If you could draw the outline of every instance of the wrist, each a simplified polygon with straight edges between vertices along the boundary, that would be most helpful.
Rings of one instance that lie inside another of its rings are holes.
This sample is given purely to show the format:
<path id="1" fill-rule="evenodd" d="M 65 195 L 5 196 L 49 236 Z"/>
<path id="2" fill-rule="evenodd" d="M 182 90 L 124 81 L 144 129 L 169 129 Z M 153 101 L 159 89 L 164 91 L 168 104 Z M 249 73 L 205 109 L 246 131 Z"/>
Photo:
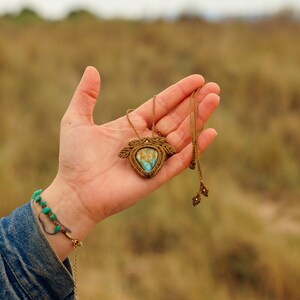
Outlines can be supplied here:
<path id="1" fill-rule="evenodd" d="M 80 241 L 83 241 L 90 231 L 96 224 L 81 211 L 80 199 L 77 194 L 72 188 L 58 177 L 56 177 L 49 187 L 43 191 L 41 195 L 43 200 L 47 202 L 47 207 L 51 208 L 52 212 L 57 216 L 57 220 L 65 227 L 71 230 L 72 237 Z M 65 236 L 61 231 L 56 234 L 52 235 L 45 233 L 48 240 L 53 249 L 62 261 L 71 253 L 73 248 L 72 241 Z M 48 232 L 54 232 L 55 227 L 46 215 L 40 213 L 40 216 Z M 38 216 L 42 209 L 39 204 L 34 203 L 34 208 Z"/>
<path id="2" fill-rule="evenodd" d="M 77 239 L 82 241 L 86 237 L 90 231 L 96 224 L 93 220 L 92 220 L 83 212 L 82 207 L 82 202 L 77 193 L 71 186 L 64 181 L 58 177 L 56 177 L 49 187 L 42 192 L 42 198 L 47 201 L 47 206 L 51 208 L 55 213 L 61 223 L 72 231 L 72 235 Z"/>

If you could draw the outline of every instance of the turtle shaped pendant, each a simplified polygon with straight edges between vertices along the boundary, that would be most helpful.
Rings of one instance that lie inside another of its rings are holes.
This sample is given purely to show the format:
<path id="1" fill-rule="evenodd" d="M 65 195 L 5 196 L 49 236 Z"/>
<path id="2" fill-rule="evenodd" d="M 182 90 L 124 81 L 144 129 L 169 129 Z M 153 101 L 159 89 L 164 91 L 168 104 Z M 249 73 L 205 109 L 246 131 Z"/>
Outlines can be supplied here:
<path id="1" fill-rule="evenodd" d="M 134 170 L 141 176 L 145 178 L 150 178 L 156 175 L 162 167 L 167 158 L 171 156 L 177 152 L 172 146 L 168 144 L 165 137 L 147 137 L 142 139 L 134 140 L 129 142 L 127 147 L 123 148 L 118 155 L 121 158 L 129 158 L 130 163 Z"/>

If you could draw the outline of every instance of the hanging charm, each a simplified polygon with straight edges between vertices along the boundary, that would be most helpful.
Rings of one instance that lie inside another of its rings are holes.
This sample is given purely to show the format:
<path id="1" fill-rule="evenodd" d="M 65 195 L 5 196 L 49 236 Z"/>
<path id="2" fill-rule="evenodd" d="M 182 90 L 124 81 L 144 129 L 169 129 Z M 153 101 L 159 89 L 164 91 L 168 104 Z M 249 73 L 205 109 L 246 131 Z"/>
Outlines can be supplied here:
<path id="1" fill-rule="evenodd" d="M 206 187 L 203 181 L 201 180 L 200 184 L 200 188 L 198 193 L 192 198 L 192 202 L 193 206 L 194 206 L 198 205 L 201 201 L 201 194 L 206 197 L 208 197 L 208 191 L 209 191 Z"/>
<path id="2" fill-rule="evenodd" d="M 155 125 L 155 104 L 156 94 L 153 97 L 152 125 L 152 136 L 150 137 L 141 138 L 138 133 L 131 121 L 129 117 L 129 113 L 133 110 L 131 109 L 127 110 L 126 116 L 128 121 L 130 125 L 133 129 L 138 138 L 137 140 L 130 141 L 127 146 L 120 151 L 118 155 L 121 158 L 129 158 L 130 163 L 134 170 L 141 176 L 145 178 L 151 178 L 157 174 L 162 167 L 165 161 L 171 156 L 177 152 L 172 146 L 167 143 L 166 138 L 161 136 L 162 135 L 157 129 Z M 155 133 L 160 136 L 154 136 Z"/>
<path id="3" fill-rule="evenodd" d="M 162 137 L 147 137 L 142 139 L 136 140 L 129 142 L 128 146 L 124 148 L 120 151 L 118 156 L 122 158 L 129 158 L 130 163 L 134 170 L 141 176 L 146 178 L 150 178 L 156 175 L 162 167 L 166 159 L 170 156 L 176 153 L 175 149 L 167 143 L 166 138 Z"/>
<path id="4" fill-rule="evenodd" d="M 200 156 L 198 144 L 198 137 L 202 130 L 199 131 L 197 128 L 198 105 L 198 104 L 195 98 L 195 94 L 197 93 L 199 89 L 198 90 L 193 92 L 190 98 L 190 124 L 191 136 L 193 149 L 192 158 L 193 156 L 192 161 L 190 164 L 189 168 L 193 170 L 197 167 L 198 174 L 199 176 L 200 184 L 198 193 L 192 198 L 192 202 L 193 206 L 194 206 L 198 205 L 201 201 L 201 195 L 208 197 L 208 193 L 209 191 L 207 187 L 205 185 L 202 179 L 203 178 L 202 171 L 200 163 Z"/>

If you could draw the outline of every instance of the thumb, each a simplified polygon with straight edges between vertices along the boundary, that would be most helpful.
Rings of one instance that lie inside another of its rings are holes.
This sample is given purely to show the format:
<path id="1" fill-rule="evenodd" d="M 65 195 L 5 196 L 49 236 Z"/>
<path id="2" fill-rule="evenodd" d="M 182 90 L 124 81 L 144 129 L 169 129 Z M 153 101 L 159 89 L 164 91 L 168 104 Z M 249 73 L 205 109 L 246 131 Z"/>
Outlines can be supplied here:
<path id="1" fill-rule="evenodd" d="M 88 123 L 93 123 L 93 113 L 94 109 L 100 89 L 100 82 L 101 84 L 100 76 L 96 68 L 92 67 L 93 66 L 88 66 L 85 70 L 80 82 L 76 89 L 68 108 L 66 114 L 70 118 L 75 118 L 79 121 L 82 121 Z"/>

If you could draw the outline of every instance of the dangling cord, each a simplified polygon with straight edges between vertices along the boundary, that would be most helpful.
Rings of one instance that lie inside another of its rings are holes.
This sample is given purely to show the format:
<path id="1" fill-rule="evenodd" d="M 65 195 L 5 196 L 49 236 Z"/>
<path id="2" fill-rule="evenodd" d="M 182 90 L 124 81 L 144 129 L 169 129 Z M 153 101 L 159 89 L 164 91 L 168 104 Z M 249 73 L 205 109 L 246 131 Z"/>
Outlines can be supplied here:
<path id="1" fill-rule="evenodd" d="M 135 110 L 133 109 L 128 109 L 126 112 L 126 116 L 129 123 L 133 129 L 137 136 L 140 141 L 141 139 L 141 138 L 138 133 L 136 129 L 132 123 L 129 117 L 129 113 Z"/>
<path id="2" fill-rule="evenodd" d="M 200 163 L 200 153 L 198 145 L 198 137 L 202 130 L 202 129 L 198 131 L 197 127 L 198 105 L 197 101 L 195 96 L 199 90 L 199 89 L 195 91 L 191 94 L 190 101 L 190 130 L 192 142 L 193 149 L 192 150 L 192 161 L 190 165 L 190 169 L 195 169 L 196 165 L 197 167 L 198 174 L 199 176 L 200 184 L 198 193 L 192 198 L 192 202 L 194 206 L 195 206 L 201 202 L 201 194 L 205 196 L 206 198 L 208 195 L 208 190 L 205 185 L 202 179 L 203 179 L 202 171 Z"/>
<path id="3" fill-rule="evenodd" d="M 153 103 L 152 120 L 152 129 L 151 127 L 152 133 L 152 137 L 154 137 L 155 133 L 159 136 L 161 137 L 165 137 L 165 134 L 164 134 L 157 129 L 156 126 L 155 117 L 155 113 L 156 99 L 157 95 L 154 94 L 153 97 Z"/>
<path id="4" fill-rule="evenodd" d="M 73 273 L 74 289 L 74 293 L 75 299 L 78 299 L 77 291 L 78 285 L 77 276 L 78 272 L 77 251 L 77 247 L 83 247 L 83 246 L 82 242 L 74 238 L 71 234 L 72 231 L 68 228 L 63 225 L 59 221 L 56 216 L 56 220 L 51 222 L 53 222 L 56 226 L 61 226 L 60 231 L 68 238 L 72 241 L 73 247 Z M 38 218 L 43 228 L 44 232 L 45 232 L 50 235 L 54 235 L 58 233 L 56 232 L 52 233 L 46 230 L 45 225 L 41 218 L 41 216 L 42 212 L 40 212 L 38 216 Z"/>
<path id="5" fill-rule="evenodd" d="M 155 105 L 156 95 L 153 95 L 153 99 L 152 114 L 152 128 L 151 126 L 152 133 L 152 137 L 154 137 L 155 131 L 156 133 L 155 120 Z"/>
<path id="6" fill-rule="evenodd" d="M 82 242 L 72 237 L 72 235 L 68 232 L 61 231 L 72 241 L 73 245 L 73 268 L 74 286 L 74 293 L 75 299 L 78 299 L 78 294 L 77 290 L 78 286 L 77 282 L 78 272 L 77 252 L 77 248 L 79 247 L 83 247 L 83 246 Z"/>
<path id="7" fill-rule="evenodd" d="M 152 115 L 152 124 L 151 128 L 152 132 L 152 137 L 154 137 L 155 133 L 159 135 L 160 136 L 165 136 L 156 128 L 155 117 L 155 113 L 156 99 L 156 95 L 153 95 Z M 132 123 L 129 117 L 129 113 L 135 110 L 133 109 L 128 109 L 126 112 L 126 116 L 129 123 L 133 129 L 138 138 L 141 140 L 141 138 L 138 133 L 136 129 Z"/>

